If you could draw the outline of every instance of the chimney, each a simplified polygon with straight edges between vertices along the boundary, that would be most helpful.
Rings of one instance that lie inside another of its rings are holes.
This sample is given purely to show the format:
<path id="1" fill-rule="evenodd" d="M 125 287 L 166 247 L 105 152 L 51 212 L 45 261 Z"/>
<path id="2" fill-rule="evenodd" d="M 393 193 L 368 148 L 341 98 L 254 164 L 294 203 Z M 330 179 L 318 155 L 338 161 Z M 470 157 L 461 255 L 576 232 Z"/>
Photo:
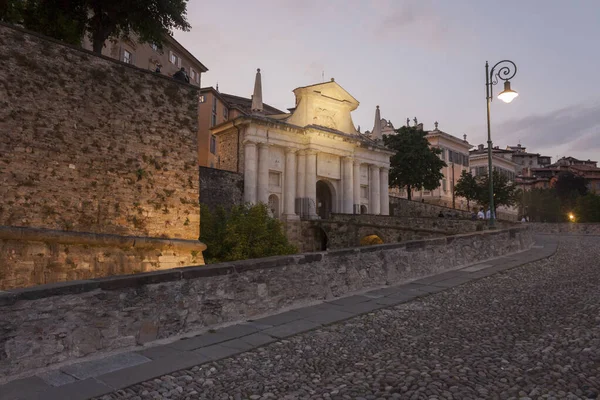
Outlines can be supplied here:
<path id="1" fill-rule="evenodd" d="M 261 114 L 263 111 L 262 90 L 262 86 L 260 69 L 258 67 L 255 80 L 254 91 L 252 97 L 252 101 L 251 110 L 252 114 Z"/>
<path id="2" fill-rule="evenodd" d="M 483 144 L 479 144 L 478 146 L 478 150 L 484 150 L 484 145 Z"/>
<path id="3" fill-rule="evenodd" d="M 371 133 L 371 138 L 375 140 L 380 140 L 382 139 L 381 126 L 381 121 L 379 105 L 376 106 L 375 118 L 375 122 L 374 127 Z"/>
<path id="4" fill-rule="evenodd" d="M 467 136 L 465 133 L 463 136 L 463 141 L 466 142 L 467 142 Z"/>

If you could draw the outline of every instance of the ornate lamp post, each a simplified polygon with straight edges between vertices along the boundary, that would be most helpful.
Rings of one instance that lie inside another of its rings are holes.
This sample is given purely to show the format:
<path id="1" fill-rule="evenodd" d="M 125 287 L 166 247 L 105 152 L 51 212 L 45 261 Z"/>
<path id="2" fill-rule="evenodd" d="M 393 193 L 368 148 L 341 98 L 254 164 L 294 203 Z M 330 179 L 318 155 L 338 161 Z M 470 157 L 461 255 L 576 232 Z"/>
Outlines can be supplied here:
<path id="1" fill-rule="evenodd" d="M 504 89 L 497 97 L 506 103 L 510 103 L 519 94 L 511 89 L 509 80 L 515 76 L 517 69 L 515 63 L 509 60 L 502 60 L 494 65 L 490 71 L 488 61 L 485 65 L 486 73 L 486 89 L 487 111 L 488 155 L 489 200 L 489 208 L 490 212 L 489 227 L 494 229 L 495 223 L 495 213 L 493 187 L 492 145 L 490 123 L 490 106 L 493 96 L 493 86 L 497 84 L 499 80 L 504 81 Z"/>

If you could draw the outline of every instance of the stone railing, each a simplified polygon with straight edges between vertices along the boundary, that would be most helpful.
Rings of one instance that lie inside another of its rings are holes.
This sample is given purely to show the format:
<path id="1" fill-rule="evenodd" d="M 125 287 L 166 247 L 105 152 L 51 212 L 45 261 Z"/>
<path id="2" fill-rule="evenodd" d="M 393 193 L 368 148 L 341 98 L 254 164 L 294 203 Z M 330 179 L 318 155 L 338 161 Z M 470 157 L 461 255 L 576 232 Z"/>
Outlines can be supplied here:
<path id="1" fill-rule="evenodd" d="M 207 247 L 199 241 L 175 239 L 169 239 L 64 231 L 26 227 L 0 226 L 0 290 L 12 289 L 44 284 L 154 271 L 204 263 L 202 253 Z"/>
<path id="2" fill-rule="evenodd" d="M 532 244 L 531 232 L 524 226 L 512 229 L 480 232 L 432 239 L 288 256 L 282 256 L 197 267 L 190 267 L 126 276 L 86 280 L 0 292 L 0 376 L 12 376 L 94 353 L 129 348 L 154 340 L 198 331 L 216 324 L 241 320 L 314 301 L 329 299 L 367 288 L 400 283 L 529 248 Z"/>
<path id="3" fill-rule="evenodd" d="M 562 234 L 566 233 L 570 234 L 589 235 L 600 235 L 600 223 L 526 223 L 535 233 L 552 234 Z"/>

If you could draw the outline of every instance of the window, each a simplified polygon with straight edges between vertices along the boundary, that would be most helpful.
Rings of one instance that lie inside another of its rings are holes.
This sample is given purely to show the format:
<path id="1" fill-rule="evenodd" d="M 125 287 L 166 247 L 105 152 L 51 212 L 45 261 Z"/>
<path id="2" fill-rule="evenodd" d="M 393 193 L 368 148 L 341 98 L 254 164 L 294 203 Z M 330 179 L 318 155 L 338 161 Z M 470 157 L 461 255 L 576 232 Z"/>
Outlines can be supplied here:
<path id="1" fill-rule="evenodd" d="M 199 84 L 200 82 L 200 74 L 197 72 L 192 68 L 190 68 L 190 80 Z"/>
<path id="2" fill-rule="evenodd" d="M 445 193 L 447 190 L 447 180 L 444 178 L 442 181 L 442 188 Z"/>
<path id="3" fill-rule="evenodd" d="M 133 64 L 133 54 L 130 52 L 126 50 L 124 50 L 123 53 L 123 57 L 122 61 L 129 64 Z"/>
<path id="4" fill-rule="evenodd" d="M 211 127 L 214 127 L 217 123 L 217 99 L 214 95 L 213 97 L 212 109 L 211 118 Z"/>
<path id="5" fill-rule="evenodd" d="M 228 109 L 227 107 L 223 107 L 223 115 L 225 120 L 228 120 Z"/>
<path id="6" fill-rule="evenodd" d="M 181 60 L 176 54 L 171 51 L 169 53 L 169 61 L 173 64 L 179 66 L 177 67 L 181 67 Z"/>
<path id="7" fill-rule="evenodd" d="M 210 151 L 212 154 L 216 154 L 216 138 L 212 135 L 211 134 L 210 143 Z"/>

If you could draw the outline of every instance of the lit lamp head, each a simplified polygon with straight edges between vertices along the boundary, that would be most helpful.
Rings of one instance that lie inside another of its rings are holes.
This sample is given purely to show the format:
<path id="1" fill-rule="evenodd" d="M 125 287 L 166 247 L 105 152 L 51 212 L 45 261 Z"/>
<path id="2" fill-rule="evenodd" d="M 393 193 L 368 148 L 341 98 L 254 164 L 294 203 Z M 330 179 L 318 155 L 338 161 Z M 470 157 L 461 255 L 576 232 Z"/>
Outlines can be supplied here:
<path id="1" fill-rule="evenodd" d="M 571 212 L 569 215 L 569 217 L 568 215 L 570 221 L 574 221 L 575 217 Z"/>
<path id="2" fill-rule="evenodd" d="M 504 90 L 500 93 L 498 94 L 498 98 L 506 103 L 510 103 L 511 102 L 518 96 L 517 92 L 512 90 L 510 85 L 510 81 L 505 81 L 504 84 Z"/>

